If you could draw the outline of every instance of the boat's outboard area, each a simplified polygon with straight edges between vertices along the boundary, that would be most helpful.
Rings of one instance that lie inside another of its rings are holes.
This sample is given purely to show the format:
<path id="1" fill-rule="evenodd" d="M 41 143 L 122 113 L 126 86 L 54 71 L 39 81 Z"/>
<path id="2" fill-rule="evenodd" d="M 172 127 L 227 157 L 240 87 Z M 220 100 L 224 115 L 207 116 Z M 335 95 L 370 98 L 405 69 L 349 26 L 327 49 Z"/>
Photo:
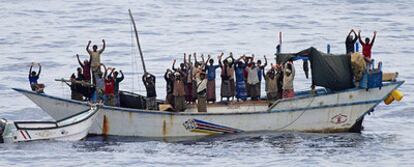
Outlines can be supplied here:
<path id="1" fill-rule="evenodd" d="M 0 119 L 0 143 L 1 143 L 5 142 L 3 140 L 3 133 L 5 129 L 7 122 L 8 121 L 4 119 Z"/>

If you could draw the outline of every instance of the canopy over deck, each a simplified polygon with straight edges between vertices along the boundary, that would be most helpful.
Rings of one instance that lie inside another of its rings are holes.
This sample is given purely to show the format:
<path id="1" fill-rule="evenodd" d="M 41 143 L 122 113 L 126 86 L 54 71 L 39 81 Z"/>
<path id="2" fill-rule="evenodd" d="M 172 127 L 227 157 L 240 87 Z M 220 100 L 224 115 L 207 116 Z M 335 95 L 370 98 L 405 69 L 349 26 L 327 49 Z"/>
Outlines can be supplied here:
<path id="1" fill-rule="evenodd" d="M 353 78 L 352 68 L 351 63 L 351 56 L 343 54 L 339 55 L 329 54 L 323 53 L 312 47 L 301 51 L 297 53 L 285 54 L 276 54 L 276 59 L 277 63 L 282 64 L 288 61 L 292 60 L 292 61 L 300 59 L 309 60 L 311 65 L 312 83 L 316 86 L 320 86 L 334 90 L 342 90 L 352 88 L 354 87 Z"/>

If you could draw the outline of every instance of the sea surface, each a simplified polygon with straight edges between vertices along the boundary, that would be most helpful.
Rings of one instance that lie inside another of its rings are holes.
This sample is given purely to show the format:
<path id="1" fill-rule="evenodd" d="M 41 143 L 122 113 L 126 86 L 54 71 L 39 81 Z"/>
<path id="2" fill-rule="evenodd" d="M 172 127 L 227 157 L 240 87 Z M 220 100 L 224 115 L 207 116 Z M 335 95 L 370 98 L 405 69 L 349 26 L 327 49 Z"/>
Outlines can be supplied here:
<path id="1" fill-rule="evenodd" d="M 364 131 L 360 134 L 347 133 L 331 134 L 285 133 L 263 133 L 220 136 L 206 139 L 175 142 L 166 142 L 146 139 L 114 137 L 106 139 L 99 137 L 91 137 L 83 141 L 73 142 L 58 142 L 46 141 L 12 144 L 0 144 L 0 166 L 181 166 L 414 166 L 414 100 L 413 96 L 414 66 L 414 0 L 335 0 L 259 1 L 237 0 L 233 1 L 159 0 L 111 1 L 97 0 L 93 1 L 73 0 L 54 1 L 50 0 L 22 0 L 16 1 L 0 0 L 0 117 L 15 120 L 50 120 L 51 118 L 24 96 L 12 90 L 13 87 L 30 89 L 27 77 L 31 62 L 42 63 L 43 69 L 39 82 L 46 84 L 46 93 L 62 97 L 69 97 L 69 88 L 53 79 L 68 78 L 79 67 L 74 54 L 80 54 L 82 59 L 86 58 L 85 46 L 89 40 L 101 47 L 101 40 L 106 39 L 107 47 L 102 56 L 102 61 L 108 66 L 124 71 L 126 78 L 120 88 L 144 94 L 144 88 L 140 79 L 143 72 L 131 29 L 131 24 L 128 14 L 129 8 L 133 11 L 137 25 L 148 71 L 157 76 L 158 97 L 164 97 L 165 85 L 162 76 L 166 69 L 170 67 L 174 59 L 181 63 L 183 53 L 211 54 L 214 59 L 221 52 L 227 53 L 232 52 L 238 56 L 244 54 L 254 54 L 259 58 L 266 54 L 270 62 L 274 62 L 273 57 L 278 39 L 278 33 L 283 32 L 283 52 L 296 52 L 312 46 L 324 51 L 329 43 L 332 53 L 345 53 L 344 40 L 351 28 L 362 30 L 363 37 L 371 37 L 374 30 L 378 32 L 373 51 L 373 57 L 383 62 L 383 71 L 400 72 L 399 79 L 407 81 L 400 89 L 405 95 L 404 100 L 388 105 L 380 104 L 373 113 L 365 118 Z M 298 63 L 295 90 L 307 89 L 310 85 Z"/>

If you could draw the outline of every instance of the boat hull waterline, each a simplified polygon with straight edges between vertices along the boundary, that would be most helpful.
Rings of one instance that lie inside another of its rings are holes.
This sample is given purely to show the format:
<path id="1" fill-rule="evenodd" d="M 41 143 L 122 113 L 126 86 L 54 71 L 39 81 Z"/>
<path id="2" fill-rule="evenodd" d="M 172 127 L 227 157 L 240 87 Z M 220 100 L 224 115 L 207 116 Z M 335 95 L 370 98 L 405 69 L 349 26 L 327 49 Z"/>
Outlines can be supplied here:
<path id="1" fill-rule="evenodd" d="M 369 112 L 385 99 L 392 91 L 396 89 L 404 83 L 404 81 L 398 81 L 396 82 L 385 83 L 381 89 L 375 88 L 367 90 L 355 88 L 343 91 L 312 96 L 300 96 L 290 99 L 283 99 L 276 102 L 277 104 L 272 108 L 266 109 L 262 106 L 252 106 L 246 111 L 240 111 L 240 106 L 230 105 L 227 107 L 221 107 L 222 111 L 212 108 L 208 108 L 208 113 L 153 111 L 103 106 L 89 131 L 89 134 L 98 135 L 132 136 L 145 137 L 180 137 L 203 136 L 215 134 L 247 132 L 266 131 L 288 131 L 311 132 L 347 132 L 356 124 L 360 124 L 365 114 Z M 26 96 L 55 119 L 62 117 L 70 112 L 79 111 L 88 107 L 85 102 L 75 101 L 19 89 L 14 89 Z M 210 110 L 216 110 L 211 113 Z"/>

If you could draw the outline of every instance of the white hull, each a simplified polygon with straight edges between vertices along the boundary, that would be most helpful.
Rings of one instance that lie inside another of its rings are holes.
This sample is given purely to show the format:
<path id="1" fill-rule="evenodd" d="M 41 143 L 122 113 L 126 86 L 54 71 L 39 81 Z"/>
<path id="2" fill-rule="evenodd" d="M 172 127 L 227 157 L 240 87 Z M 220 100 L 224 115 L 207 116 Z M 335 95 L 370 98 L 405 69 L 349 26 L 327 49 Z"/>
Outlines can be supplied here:
<path id="1" fill-rule="evenodd" d="M 98 113 L 98 108 L 94 107 L 90 109 L 68 117 L 62 120 L 56 122 L 34 121 L 7 121 L 7 123 L 3 135 L 3 139 L 5 143 L 10 143 L 30 141 L 39 140 L 54 140 L 75 141 L 80 140 L 84 138 L 88 135 L 88 132 L 94 121 Z"/>
<path id="2" fill-rule="evenodd" d="M 213 108 L 209 108 L 207 113 L 187 112 L 182 112 L 178 113 L 172 112 L 140 110 L 103 106 L 89 132 L 90 134 L 103 135 L 133 136 L 150 137 L 174 137 L 203 136 L 213 134 L 264 131 L 290 131 L 313 132 L 343 132 L 347 131 L 355 124 L 362 119 L 364 115 L 384 100 L 392 91 L 400 86 L 404 81 L 399 82 L 385 83 L 382 89 L 375 88 L 368 91 L 364 89 L 354 89 L 333 93 L 323 94 L 315 96 L 298 96 L 292 99 L 285 99 L 278 101 L 276 106 L 272 109 L 268 109 L 264 106 L 251 106 L 238 108 L 239 106 L 232 105 Z M 16 89 L 25 95 L 53 117 L 55 118 L 63 117 L 62 113 L 83 109 L 87 107 L 84 103 L 76 101 L 59 98 Z"/>

